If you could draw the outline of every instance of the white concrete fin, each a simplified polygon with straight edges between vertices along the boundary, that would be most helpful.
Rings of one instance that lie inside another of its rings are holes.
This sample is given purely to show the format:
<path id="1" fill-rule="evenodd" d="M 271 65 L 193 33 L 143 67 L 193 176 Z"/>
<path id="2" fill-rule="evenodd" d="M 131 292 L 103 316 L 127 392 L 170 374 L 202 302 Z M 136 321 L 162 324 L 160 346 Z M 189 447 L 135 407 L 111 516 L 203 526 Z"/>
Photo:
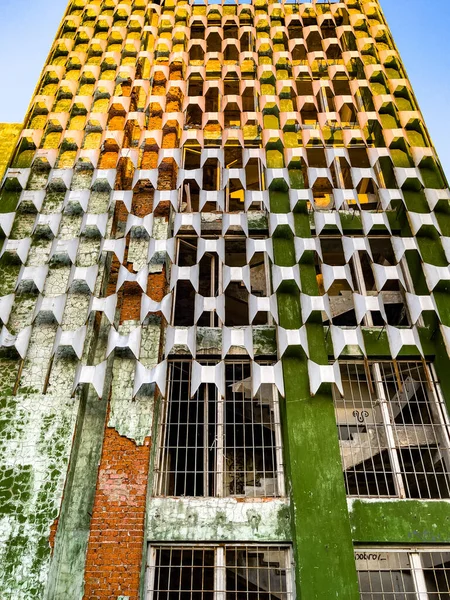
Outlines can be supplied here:
<path id="1" fill-rule="evenodd" d="M 22 266 L 20 270 L 15 289 L 17 290 L 20 285 L 25 282 L 32 282 L 41 293 L 43 292 L 49 268 L 46 264 L 42 266 Z"/>
<path id="2" fill-rule="evenodd" d="M 28 347 L 30 341 L 32 330 L 31 326 L 26 327 L 16 334 L 15 335 L 10 333 L 6 326 L 3 326 L 0 331 L 0 348 L 14 348 L 22 359 L 25 359 L 27 353 Z"/>
<path id="3" fill-rule="evenodd" d="M 302 318 L 303 322 L 308 322 L 309 319 L 312 313 L 317 311 L 324 312 L 327 316 L 331 322 L 332 316 L 328 294 L 321 296 L 311 296 L 307 294 L 301 293 L 300 297 Z"/>
<path id="4" fill-rule="evenodd" d="M 284 384 L 282 364 L 280 360 L 273 365 L 261 365 L 254 361 L 252 361 L 252 397 L 256 396 L 262 384 L 274 384 L 281 396 L 284 397 Z"/>
<path id="5" fill-rule="evenodd" d="M 215 365 L 203 365 L 194 360 L 192 363 L 191 388 L 190 393 L 191 399 L 198 390 L 201 384 L 214 384 L 218 390 L 221 397 L 225 397 L 225 365 L 224 361 L 221 361 Z"/>
<path id="6" fill-rule="evenodd" d="M 136 273 L 132 273 L 125 267 L 122 264 L 119 269 L 118 280 L 117 279 L 116 291 L 119 291 L 125 282 L 133 282 L 137 283 L 144 293 L 147 291 L 148 271 L 147 265 L 142 268 Z"/>
<path id="7" fill-rule="evenodd" d="M 151 313 L 161 312 L 164 316 L 167 322 L 170 322 L 171 318 L 172 308 L 172 294 L 166 294 L 160 302 L 155 301 L 149 297 L 145 292 L 141 298 L 141 303 L 140 320 L 142 324 L 150 312 Z"/>
<path id="8" fill-rule="evenodd" d="M 110 324 L 113 324 L 115 319 L 115 315 L 118 298 L 117 293 L 115 293 L 107 297 L 98 298 L 94 296 L 91 296 L 88 312 L 88 316 L 93 312 L 103 312 Z"/>
<path id="9" fill-rule="evenodd" d="M 65 305 L 67 298 L 67 294 L 61 294 L 61 295 L 50 297 L 39 295 L 33 314 L 32 321 L 33 323 L 39 314 L 45 313 L 49 313 L 56 322 L 61 325 L 63 318 Z"/>
<path id="10" fill-rule="evenodd" d="M 187 348 L 192 356 L 196 356 L 196 326 L 186 327 L 178 327 L 168 326 L 166 331 L 165 354 L 166 358 L 175 346 L 183 346 Z"/>
<path id="11" fill-rule="evenodd" d="M 308 370 L 310 386 L 310 391 L 313 396 L 317 394 L 323 384 L 335 384 L 342 396 L 344 394 L 343 389 L 340 370 L 338 360 L 331 365 L 320 365 L 308 359 Z"/>
<path id="12" fill-rule="evenodd" d="M 121 238 L 119 239 L 103 239 L 100 246 L 99 257 L 102 252 L 110 252 L 114 254 L 120 263 L 123 263 L 125 254 L 126 244 L 126 238 Z"/>
<path id="13" fill-rule="evenodd" d="M 306 327 L 303 326 L 298 329 L 287 329 L 280 327 L 277 328 L 278 344 L 279 353 L 280 357 L 283 356 L 289 346 L 300 346 L 308 357 L 309 355 L 309 350 Z"/>
<path id="14" fill-rule="evenodd" d="M 79 360 L 81 360 L 83 353 L 84 345 L 87 333 L 87 327 L 84 325 L 75 330 L 64 330 L 59 326 L 57 330 L 52 351 L 52 355 L 53 355 L 63 348 L 72 350 Z"/>
<path id="15" fill-rule="evenodd" d="M 275 293 L 283 284 L 290 283 L 294 283 L 300 291 L 301 289 L 300 277 L 299 264 L 289 267 L 276 265 L 272 265 L 272 279 L 273 289 Z"/>
<path id="16" fill-rule="evenodd" d="M 252 359 L 254 356 L 252 326 L 236 327 L 229 327 L 223 326 L 222 331 L 222 358 L 224 358 L 229 352 L 231 348 L 239 348 L 246 351 L 246 352 Z"/>
<path id="17" fill-rule="evenodd" d="M 350 266 L 348 264 L 339 266 L 322 264 L 321 267 L 325 292 L 329 290 L 335 281 L 347 281 L 347 282 L 353 291 L 354 287 Z"/>
<path id="18" fill-rule="evenodd" d="M 77 368 L 75 375 L 73 389 L 72 393 L 74 393 L 80 384 L 91 384 L 94 388 L 99 398 L 102 397 L 106 374 L 107 361 L 105 361 L 95 366 L 88 366 L 80 364 Z"/>
<path id="19" fill-rule="evenodd" d="M 68 292 L 74 283 L 81 283 L 87 286 L 92 294 L 94 292 L 99 268 L 98 265 L 93 265 L 89 267 L 78 267 L 72 266 L 68 282 L 67 290 Z"/>
<path id="20" fill-rule="evenodd" d="M 330 325 L 330 330 L 333 344 L 334 356 L 337 360 L 347 346 L 358 347 L 363 355 L 367 356 L 361 327 L 351 328 L 341 328 L 334 325 Z"/>
<path id="21" fill-rule="evenodd" d="M 171 269 L 170 288 L 171 292 L 174 289 L 178 281 L 190 281 L 195 291 L 198 292 L 199 286 L 199 264 L 191 266 L 184 266 L 172 265 Z"/>
<path id="22" fill-rule="evenodd" d="M 223 288 L 225 291 L 231 282 L 242 282 L 245 286 L 248 292 L 251 293 L 250 272 L 250 266 L 246 265 L 242 267 L 232 267 L 225 265 L 223 267 Z"/>
<path id="23" fill-rule="evenodd" d="M 223 322 L 225 321 L 225 295 L 221 294 L 215 297 L 205 297 L 197 293 L 195 296 L 194 321 L 196 325 L 204 312 L 214 312 L 218 315 L 219 319 Z"/>
<path id="24" fill-rule="evenodd" d="M 418 349 L 422 357 L 424 357 L 423 349 L 421 343 L 418 330 L 416 326 L 406 329 L 401 329 L 390 325 L 386 325 L 386 329 L 391 352 L 391 356 L 395 359 L 398 355 L 404 346 L 413 346 Z"/>
<path id="25" fill-rule="evenodd" d="M 146 368 L 143 364 L 136 360 L 136 366 L 133 389 L 133 399 L 140 391 L 143 385 L 156 384 L 162 397 L 164 398 L 166 394 L 167 360 L 164 360 L 152 368 Z"/>
<path id="26" fill-rule="evenodd" d="M 109 332 L 106 351 L 106 358 L 111 354 L 113 350 L 120 349 L 129 350 L 134 355 L 136 359 L 139 359 L 140 351 L 142 328 L 139 326 L 133 329 L 127 334 L 121 334 L 111 325 Z"/>

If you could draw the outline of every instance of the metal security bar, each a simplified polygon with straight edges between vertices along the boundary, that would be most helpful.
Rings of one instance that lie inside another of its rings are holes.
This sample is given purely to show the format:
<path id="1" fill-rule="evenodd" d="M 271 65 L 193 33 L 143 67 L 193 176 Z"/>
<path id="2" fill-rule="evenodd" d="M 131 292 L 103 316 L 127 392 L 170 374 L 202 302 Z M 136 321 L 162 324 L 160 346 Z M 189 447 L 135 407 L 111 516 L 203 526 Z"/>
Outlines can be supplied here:
<path id="1" fill-rule="evenodd" d="M 170 362 L 169 367 L 167 400 L 163 403 L 161 437 L 156 485 L 156 494 L 162 496 L 221 496 L 274 497 L 284 495 L 283 466 L 278 399 L 272 385 L 263 384 L 256 396 L 252 396 L 251 366 L 249 361 L 225 361 L 225 398 L 220 396 L 215 385 L 203 383 L 191 399 L 191 382 L 192 362 L 185 360 Z"/>
<path id="2" fill-rule="evenodd" d="M 442 550 L 415 549 L 395 549 L 391 550 L 379 549 L 358 549 L 355 554 L 361 600 L 450 600 L 450 553 L 448 549 Z"/>
<path id="3" fill-rule="evenodd" d="M 159 545 L 149 547 L 147 566 L 146 600 L 294 600 L 292 559 L 290 546 L 228 545 Z"/>
<path id="4" fill-rule="evenodd" d="M 430 499 L 450 497 L 450 448 L 448 416 L 438 384 L 433 375 L 434 371 L 424 363 L 394 362 L 368 363 L 341 363 L 341 374 L 344 390 L 344 398 L 334 391 L 335 410 L 339 433 L 340 447 L 347 492 L 351 496 L 397 497 Z"/>

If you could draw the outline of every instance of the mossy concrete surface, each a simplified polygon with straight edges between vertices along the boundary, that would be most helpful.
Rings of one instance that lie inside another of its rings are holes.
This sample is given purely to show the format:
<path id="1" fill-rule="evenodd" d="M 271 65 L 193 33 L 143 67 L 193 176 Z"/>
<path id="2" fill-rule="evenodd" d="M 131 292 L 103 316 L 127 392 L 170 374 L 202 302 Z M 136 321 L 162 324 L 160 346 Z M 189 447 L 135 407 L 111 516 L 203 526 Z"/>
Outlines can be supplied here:
<path id="1" fill-rule="evenodd" d="M 59 513 L 78 409 L 77 400 L 61 396 L 35 394 L 7 395 L 4 387 L 0 399 L 0 585 L 2 600 L 27 600 L 43 598 L 51 557 L 49 539 L 52 526 Z M 0 365 L 0 379 L 7 378 L 11 366 L 5 360 Z"/>
<path id="2" fill-rule="evenodd" d="M 2 179 L 10 162 L 19 136 L 22 130 L 23 126 L 24 125 L 15 123 L 11 124 L 7 123 L 0 123 L 0 180 Z"/>
<path id="3" fill-rule="evenodd" d="M 353 538 L 356 543 L 370 544 L 374 543 L 393 544 L 450 544 L 450 501 L 396 500 L 356 500 L 349 500 L 349 512 Z"/>
<path id="4" fill-rule="evenodd" d="M 327 386 L 313 397 L 310 393 L 307 359 L 304 354 L 285 353 L 283 360 L 285 398 L 280 400 L 287 475 L 291 501 L 292 531 L 295 556 L 297 597 L 306 600 L 321 600 L 325 598 L 338 598 L 342 600 L 357 600 L 359 596 L 351 533 L 347 514 L 346 497 L 341 464 L 331 388 Z M 302 325 L 298 289 L 277 292 L 280 326 L 291 329 L 297 329 Z M 327 365 L 328 361 L 323 325 L 310 323 L 307 327 L 310 358 L 318 363 Z M 293 238 L 273 237 L 275 263 L 284 266 L 296 264 Z M 302 289 L 313 295 L 319 294 L 314 266 L 305 262 L 299 265 Z M 271 191 L 270 196 L 272 212 L 289 212 L 289 197 L 287 192 Z M 295 225 L 296 233 L 307 237 L 311 235 L 308 213 L 304 211 L 296 214 Z"/>
<path id="5" fill-rule="evenodd" d="M 203 542 L 228 541 L 244 542 L 250 539 L 260 542 L 288 542 L 291 536 L 289 502 L 285 499 L 272 500 L 268 502 L 264 499 L 260 501 L 243 502 L 235 498 L 179 498 L 175 499 L 153 498 L 148 507 L 148 538 L 153 541 L 163 542 L 186 541 L 199 541 Z"/>

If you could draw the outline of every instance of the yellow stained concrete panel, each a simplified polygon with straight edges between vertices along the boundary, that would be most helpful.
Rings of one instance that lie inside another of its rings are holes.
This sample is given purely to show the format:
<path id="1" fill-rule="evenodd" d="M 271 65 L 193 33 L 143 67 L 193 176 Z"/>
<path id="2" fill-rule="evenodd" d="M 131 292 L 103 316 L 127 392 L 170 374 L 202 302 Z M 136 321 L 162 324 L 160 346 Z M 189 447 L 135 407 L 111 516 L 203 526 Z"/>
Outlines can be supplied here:
<path id="1" fill-rule="evenodd" d="M 2 123 L 0 126 L 0 179 L 2 179 L 11 159 L 19 136 L 23 126 L 22 124 L 8 124 Z"/>

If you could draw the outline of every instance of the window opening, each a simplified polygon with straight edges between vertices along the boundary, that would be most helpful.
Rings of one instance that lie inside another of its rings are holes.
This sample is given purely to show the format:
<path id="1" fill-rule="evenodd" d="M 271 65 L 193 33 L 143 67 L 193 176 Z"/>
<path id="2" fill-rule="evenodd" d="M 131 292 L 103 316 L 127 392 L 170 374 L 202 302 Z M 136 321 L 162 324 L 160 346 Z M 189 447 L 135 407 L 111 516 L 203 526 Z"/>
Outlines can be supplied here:
<path id="1" fill-rule="evenodd" d="M 221 185 L 221 170 L 219 160 L 216 158 L 208 158 L 205 162 L 203 166 L 203 182 L 202 189 L 208 191 L 216 191 L 220 189 Z"/>
<path id="2" fill-rule="evenodd" d="M 264 168 L 259 158 L 250 158 L 247 163 L 245 167 L 246 183 L 246 189 L 250 191 L 252 190 L 257 191 L 264 190 L 265 185 L 264 180 Z"/>
<path id="3" fill-rule="evenodd" d="M 190 80 L 189 78 L 188 89 L 188 96 L 192 97 L 196 97 L 203 96 L 203 80 L 196 80 L 191 78 Z"/>
<path id="4" fill-rule="evenodd" d="M 205 108 L 206 112 L 219 112 L 219 91 L 217 87 L 209 87 L 205 95 Z"/>
<path id="5" fill-rule="evenodd" d="M 395 326 L 408 326 L 410 322 L 405 300 L 403 284 L 400 279 L 387 279 L 381 290 L 377 288 L 372 264 L 388 267 L 397 265 L 397 261 L 395 256 L 390 238 L 385 236 L 372 236 L 367 238 L 373 259 L 369 255 L 366 251 L 356 251 L 348 263 L 353 284 L 356 292 L 369 296 L 376 296 L 381 295 L 388 324 Z M 346 279 L 339 279 L 334 282 L 327 292 L 330 300 L 330 306 L 334 324 L 340 326 L 357 326 L 354 308 L 353 292 L 349 283 Z M 323 260 L 323 264 L 333 266 L 346 266 L 346 261 L 341 238 L 336 236 L 320 237 Z M 365 318 L 364 323 L 369 326 L 385 326 L 385 321 L 380 311 L 371 311 Z M 316 268 L 318 285 L 321 293 L 325 293 L 320 259 L 316 256 Z M 401 273 L 404 277 L 404 281 L 409 292 L 410 287 L 408 266 L 403 259 L 399 264 Z"/>
<path id="6" fill-rule="evenodd" d="M 294 600 L 293 572 L 291 550 L 289 546 L 266 545 L 224 545 L 218 546 L 204 545 L 160 545 L 149 547 L 146 580 L 146 600 L 241 600 Z"/>
<path id="7" fill-rule="evenodd" d="M 340 368 L 344 391 L 343 397 L 334 391 L 334 399 L 342 462 L 347 492 L 351 496 L 395 497 L 429 499 L 450 497 L 450 449 L 447 412 L 433 368 L 424 363 L 395 361 L 378 363 L 368 362 L 342 363 Z"/>
<path id="8" fill-rule="evenodd" d="M 174 304 L 174 319 L 173 324 L 176 326 L 194 326 L 195 299 L 195 291 L 190 281 L 178 280 L 176 286 Z M 218 295 L 219 291 L 219 283 L 220 279 L 219 275 L 220 265 L 217 254 L 206 252 L 202 257 L 199 263 L 199 294 L 205 297 L 214 297 Z M 197 264 L 197 254 L 198 238 L 194 236 L 186 236 L 178 238 L 178 266 L 193 266 Z M 210 313 L 205 312 L 197 322 L 197 326 L 208 326 L 212 327 L 219 326 L 219 321 L 217 316 L 214 312 Z"/>
<path id="9" fill-rule="evenodd" d="M 269 271 L 266 258 L 264 254 L 259 252 L 255 253 L 249 262 L 247 262 L 246 249 L 246 243 L 244 239 L 235 238 L 231 239 L 226 239 L 226 258 L 225 265 L 232 267 L 244 267 L 248 265 L 250 269 L 250 290 L 253 295 L 263 297 L 268 295 L 269 286 L 268 275 Z M 249 325 L 249 320 L 248 303 L 249 299 L 248 294 L 248 289 L 243 281 L 232 281 L 227 287 L 225 291 L 225 325 L 232 326 Z M 258 313 L 253 322 L 254 325 L 260 325 L 267 324 L 267 313 Z"/>
<path id="10" fill-rule="evenodd" d="M 450 600 L 450 553 L 445 549 L 428 550 L 420 549 L 409 550 L 405 549 L 355 549 L 355 556 L 361 600 L 384 600 L 388 598 L 394 600 L 418 600 L 424 598 L 428 600 Z"/>
<path id="11" fill-rule="evenodd" d="M 167 399 L 162 404 L 161 440 L 156 481 L 156 496 L 214 496 L 275 497 L 284 495 L 283 467 L 278 398 L 273 385 L 263 384 L 256 396 L 252 397 L 251 362 L 241 360 L 227 360 L 225 364 L 225 397 L 220 396 L 215 385 L 201 384 L 198 391 L 191 397 L 192 362 L 187 360 L 178 360 L 169 362 Z M 216 364 L 213 360 L 202 364 Z"/>

